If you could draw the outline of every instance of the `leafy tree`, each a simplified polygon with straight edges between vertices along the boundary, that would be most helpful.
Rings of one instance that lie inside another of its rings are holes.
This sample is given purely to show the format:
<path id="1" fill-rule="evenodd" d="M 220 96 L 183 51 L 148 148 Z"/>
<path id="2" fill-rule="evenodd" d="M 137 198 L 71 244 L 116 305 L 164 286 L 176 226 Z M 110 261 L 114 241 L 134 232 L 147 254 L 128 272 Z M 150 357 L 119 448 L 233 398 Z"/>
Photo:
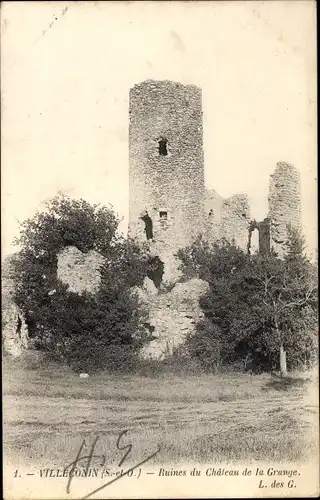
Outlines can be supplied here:
<path id="1" fill-rule="evenodd" d="M 316 281 L 307 261 L 302 269 L 301 265 L 297 273 L 297 260 L 281 260 L 271 256 L 265 257 L 257 256 L 252 258 L 250 265 L 246 269 L 242 287 L 244 288 L 250 284 L 252 288 L 252 297 L 257 314 L 257 323 L 259 334 L 257 338 L 263 350 L 273 357 L 279 356 L 280 372 L 284 377 L 287 373 L 287 351 L 291 358 L 291 367 L 298 353 L 302 350 L 306 352 L 314 347 L 314 343 L 310 342 L 315 331 L 309 330 L 316 314 Z"/>
<path id="2" fill-rule="evenodd" d="M 181 260 L 180 268 L 186 278 L 196 277 L 208 281 L 209 283 L 219 277 L 227 276 L 244 263 L 247 257 L 241 249 L 237 247 L 234 241 L 230 243 L 227 239 L 221 239 L 214 242 L 210 243 L 200 235 L 194 243 L 187 247 L 178 251 L 176 256 Z"/>
<path id="3" fill-rule="evenodd" d="M 20 236 L 16 241 L 20 246 L 21 250 L 13 256 L 11 266 L 15 284 L 14 299 L 25 314 L 30 332 L 39 348 L 48 350 L 55 356 L 74 366 L 99 368 L 109 363 L 114 364 L 119 357 L 120 347 L 133 357 L 146 338 L 146 333 L 142 326 L 143 314 L 130 290 L 134 286 L 140 285 L 147 274 L 150 257 L 147 252 L 137 246 L 133 240 L 126 239 L 117 233 L 119 220 L 110 208 L 90 204 L 83 200 L 72 200 L 64 196 L 58 196 L 48 202 L 45 212 L 39 212 L 22 224 Z M 104 257 L 104 263 L 101 270 L 101 285 L 99 291 L 94 295 L 87 293 L 80 295 L 67 291 L 68 287 L 60 282 L 57 277 L 57 255 L 65 246 L 75 246 L 84 253 L 94 249 Z"/>
<path id="4" fill-rule="evenodd" d="M 236 348 L 239 342 L 238 338 L 232 340 L 232 327 L 237 308 L 239 305 L 238 296 L 233 289 L 233 281 L 245 265 L 249 257 L 239 248 L 235 244 L 223 239 L 210 244 L 200 236 L 193 244 L 177 252 L 181 262 L 181 269 L 186 277 L 196 277 L 206 280 L 209 284 L 210 290 L 199 302 L 206 318 L 199 322 L 196 333 L 190 336 L 187 340 L 186 347 L 190 355 L 200 361 L 205 368 L 217 370 L 221 364 L 229 364 L 237 359 Z M 237 331 L 237 336 L 241 333 Z"/>
<path id="5" fill-rule="evenodd" d="M 315 328 L 317 313 L 317 284 L 315 270 L 303 253 L 303 237 L 292 227 L 289 232 L 286 257 L 281 261 L 275 254 L 249 256 L 234 244 L 219 241 L 211 245 L 200 239 L 193 245 L 179 252 L 184 271 L 207 280 L 211 289 L 200 302 L 206 320 L 199 324 L 196 335 L 188 339 L 188 347 L 193 356 L 212 366 L 217 367 L 219 363 L 233 363 L 241 359 L 259 369 L 272 369 L 280 365 L 281 375 L 287 375 L 287 354 L 291 368 L 309 362 L 315 349 Z"/>
<path id="6" fill-rule="evenodd" d="M 286 252 L 284 257 L 286 262 L 295 267 L 307 265 L 308 261 L 305 250 L 306 250 L 306 246 L 305 239 L 300 228 L 294 226 L 290 224 L 287 227 L 287 240 L 285 243 Z"/>

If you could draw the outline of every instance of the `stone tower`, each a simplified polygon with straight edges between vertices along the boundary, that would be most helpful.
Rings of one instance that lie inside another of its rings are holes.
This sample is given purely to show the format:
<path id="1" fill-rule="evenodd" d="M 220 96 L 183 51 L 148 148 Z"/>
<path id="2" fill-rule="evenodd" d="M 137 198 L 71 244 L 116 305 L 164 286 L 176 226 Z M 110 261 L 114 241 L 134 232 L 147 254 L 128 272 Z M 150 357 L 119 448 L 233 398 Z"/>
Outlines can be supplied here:
<path id="1" fill-rule="evenodd" d="M 271 224 L 270 230 L 271 242 L 271 246 L 281 258 L 285 250 L 285 243 L 287 239 L 287 225 L 291 225 L 296 227 L 301 228 L 301 195 L 300 176 L 299 172 L 293 165 L 283 162 L 278 162 L 274 173 L 270 176 L 268 201 L 269 207 L 269 217 Z"/>
<path id="2" fill-rule="evenodd" d="M 177 262 L 174 256 L 175 252 L 194 241 L 198 234 L 203 231 L 204 217 L 204 165 L 203 142 L 202 91 L 194 85 L 184 85 L 170 81 L 156 81 L 148 80 L 134 86 L 130 91 L 129 102 L 129 235 L 141 241 L 148 241 L 152 253 L 159 256 L 164 264 L 164 281 L 174 281 L 178 277 Z"/>

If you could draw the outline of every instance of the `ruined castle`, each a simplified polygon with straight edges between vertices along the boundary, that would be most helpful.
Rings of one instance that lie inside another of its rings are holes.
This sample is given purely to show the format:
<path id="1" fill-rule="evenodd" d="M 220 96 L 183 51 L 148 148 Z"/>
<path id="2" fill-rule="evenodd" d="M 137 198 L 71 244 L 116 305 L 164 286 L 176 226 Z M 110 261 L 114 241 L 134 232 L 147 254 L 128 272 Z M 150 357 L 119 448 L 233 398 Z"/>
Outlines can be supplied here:
<path id="1" fill-rule="evenodd" d="M 193 85 L 183 85 L 177 82 L 147 80 L 130 88 L 129 99 L 129 235 L 141 241 L 147 241 L 153 254 L 159 256 L 164 264 L 164 281 L 174 282 L 179 275 L 178 264 L 175 254 L 178 250 L 192 243 L 199 234 L 210 241 L 221 239 L 234 240 L 242 248 L 250 252 L 252 231 L 259 231 L 259 251 L 268 252 L 273 248 L 280 256 L 283 252 L 288 223 L 300 226 L 300 180 L 299 173 L 295 167 L 282 161 L 278 163 L 274 173 L 270 178 L 268 202 L 269 210 L 267 217 L 259 222 L 252 220 L 247 194 L 236 194 L 224 200 L 215 190 L 206 190 L 204 177 L 203 126 L 202 95 L 201 89 Z"/>
<path id="2" fill-rule="evenodd" d="M 160 359 L 170 355 L 177 346 L 182 345 L 186 336 L 193 333 L 203 313 L 199 306 L 199 300 L 208 290 L 208 283 L 198 278 L 179 283 L 179 261 L 175 255 L 178 250 L 194 242 L 198 235 L 212 242 L 222 238 L 233 240 L 246 251 L 252 252 L 252 233 L 258 231 L 259 249 L 260 253 L 269 253 L 273 247 L 280 257 L 284 251 L 288 223 L 300 227 L 300 177 L 295 167 L 280 161 L 270 178 L 268 202 L 269 206 L 267 217 L 262 221 L 252 219 L 247 194 L 236 194 L 224 200 L 215 190 L 206 190 L 204 176 L 202 93 L 198 87 L 167 81 L 154 81 L 148 80 L 134 86 L 130 91 L 129 108 L 129 235 L 148 246 L 151 254 L 160 258 L 164 266 L 163 283 L 170 283 L 174 287 L 163 287 L 161 292 L 148 277 L 141 288 L 132 289 L 148 312 L 146 327 L 153 332 L 153 339 L 141 352 L 142 356 Z M 74 247 L 66 247 L 57 255 L 57 278 L 69 287 L 69 291 L 80 294 L 86 292 L 94 294 L 99 288 L 101 279 L 100 268 L 103 262 L 102 256 L 93 251 L 84 254 Z M 28 345 L 28 333 L 23 315 L 12 301 L 8 292 L 8 302 L 5 312 L 5 347 L 12 355 L 19 356 Z"/>

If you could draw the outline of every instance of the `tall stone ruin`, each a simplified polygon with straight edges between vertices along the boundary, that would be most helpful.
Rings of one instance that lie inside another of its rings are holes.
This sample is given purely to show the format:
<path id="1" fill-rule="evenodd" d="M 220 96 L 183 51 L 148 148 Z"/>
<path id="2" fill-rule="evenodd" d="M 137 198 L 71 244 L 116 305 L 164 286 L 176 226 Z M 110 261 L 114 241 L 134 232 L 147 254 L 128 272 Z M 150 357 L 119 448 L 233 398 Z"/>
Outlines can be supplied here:
<path id="1" fill-rule="evenodd" d="M 298 170 L 291 164 L 284 162 L 278 162 L 274 173 L 270 176 L 268 201 L 269 209 L 270 229 L 271 247 L 275 250 L 279 257 L 282 257 L 285 251 L 285 244 L 287 240 L 287 226 L 290 225 L 294 227 L 301 228 L 301 194 L 300 175 Z"/>
<path id="2" fill-rule="evenodd" d="M 198 301 L 208 288 L 208 283 L 195 280 L 179 284 L 179 262 L 175 255 L 177 251 L 193 243 L 200 234 L 209 241 L 224 238 L 230 241 L 234 239 L 244 250 L 247 246 L 250 211 L 248 196 L 240 194 L 224 199 L 213 190 L 205 191 L 204 170 L 202 93 L 198 87 L 170 81 L 158 81 L 148 80 L 133 86 L 129 95 L 129 235 L 141 243 L 147 243 L 151 254 L 160 258 L 164 266 L 163 281 L 174 285 L 170 292 L 158 293 L 157 289 L 150 295 L 142 293 L 141 298 L 150 313 L 148 323 L 154 334 L 155 340 L 144 350 L 144 354 L 153 357 L 162 357 L 183 342 L 186 335 L 192 333 L 201 315 Z"/>
<path id="3" fill-rule="evenodd" d="M 204 164 L 203 141 L 202 90 L 193 85 L 183 85 L 177 82 L 148 80 L 134 86 L 130 91 L 129 120 L 129 234 L 141 241 L 148 241 L 151 252 L 160 257 L 164 264 L 164 281 L 175 281 L 178 276 L 178 263 L 174 256 L 177 250 L 186 246 L 195 240 L 198 234 L 203 232 L 204 222 Z"/>
<path id="4" fill-rule="evenodd" d="M 244 194 L 238 194 L 224 199 L 213 190 L 205 190 L 204 175 L 202 92 L 198 87 L 170 81 L 158 81 L 148 80 L 134 86 L 129 92 L 129 235 L 141 241 L 147 241 L 151 252 L 160 258 L 164 264 L 164 281 L 175 282 L 179 278 L 178 263 L 174 253 L 195 241 L 196 237 L 201 234 L 210 241 L 223 238 L 234 241 L 245 250 L 248 239 L 248 229 L 251 218 L 248 197 Z"/>

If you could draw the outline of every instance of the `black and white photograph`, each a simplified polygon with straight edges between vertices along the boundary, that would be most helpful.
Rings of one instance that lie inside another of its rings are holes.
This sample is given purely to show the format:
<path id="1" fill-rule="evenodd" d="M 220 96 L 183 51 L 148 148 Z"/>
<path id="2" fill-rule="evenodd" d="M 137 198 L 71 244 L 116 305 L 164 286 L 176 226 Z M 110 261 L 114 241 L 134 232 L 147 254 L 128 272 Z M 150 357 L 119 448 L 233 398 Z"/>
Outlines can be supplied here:
<path id="1" fill-rule="evenodd" d="M 312 0 L 246 1 L 61 1 L 1 2 L 2 330 L 3 475 L 5 500 L 36 500 L 166 498 L 316 498 L 319 494 L 319 374 L 317 205 L 317 116 L 316 3 Z"/>

